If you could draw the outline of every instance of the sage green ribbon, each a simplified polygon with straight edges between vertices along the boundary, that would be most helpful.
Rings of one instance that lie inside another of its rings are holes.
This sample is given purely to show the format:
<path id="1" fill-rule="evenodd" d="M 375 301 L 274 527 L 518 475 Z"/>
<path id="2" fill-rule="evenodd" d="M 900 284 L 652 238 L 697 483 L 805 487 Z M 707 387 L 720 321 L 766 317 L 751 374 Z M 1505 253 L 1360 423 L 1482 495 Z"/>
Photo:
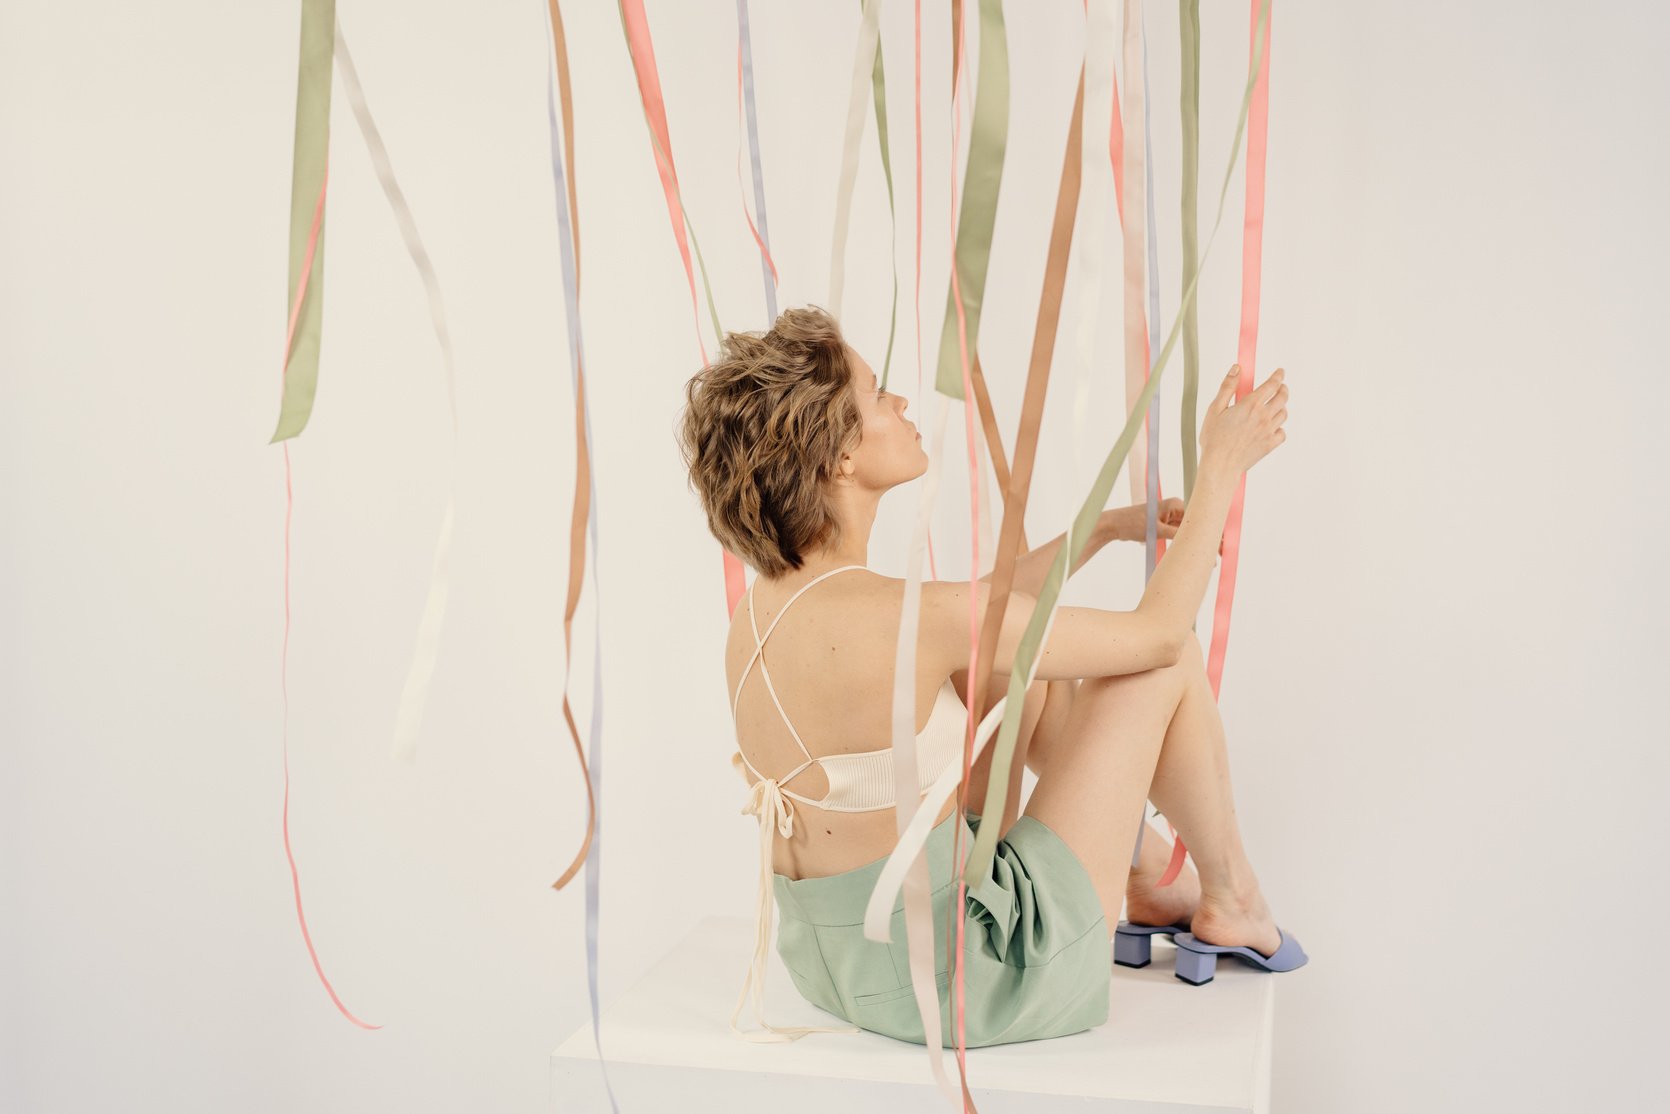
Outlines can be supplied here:
<path id="1" fill-rule="evenodd" d="M 328 155 L 335 26 L 335 0 L 302 0 L 301 27 L 293 156 L 292 192 L 290 216 L 287 320 L 294 312 L 316 209 L 319 213 L 319 226 L 300 311 L 285 358 L 280 416 L 269 445 L 298 436 L 309 421 L 316 393 L 321 334 L 324 227 L 322 200 Z"/>
<path id="2" fill-rule="evenodd" d="M 1199 76 L 1200 46 L 1199 0 L 1181 0 L 1179 6 L 1181 54 L 1181 225 L 1182 248 L 1181 280 L 1185 288 L 1191 284 L 1198 270 Z M 1184 381 L 1180 412 L 1186 417 L 1197 413 L 1199 368 L 1199 335 L 1196 302 L 1189 300 L 1181 313 Z M 1197 430 L 1194 420 L 1183 420 L 1181 424 L 1185 504 L 1192 495 L 1198 465 Z"/>
<path id="3" fill-rule="evenodd" d="M 934 389 L 952 398 L 964 399 L 957 293 L 961 294 L 965 347 L 971 359 L 976 347 L 1007 140 L 1010 91 L 1009 59 L 1004 18 L 1000 0 L 980 0 L 980 46 L 977 89 L 971 127 L 971 138 L 955 248 L 956 288 L 949 289 Z"/>
<path id="4" fill-rule="evenodd" d="M 1262 62 L 1271 0 L 1263 0 L 1231 153 L 1220 192 L 1216 218 L 1201 265 L 1188 282 L 1168 336 L 1145 385 L 1132 408 L 1124 428 L 1105 461 L 1037 595 L 1037 601 L 1011 667 L 1006 709 L 994 747 L 992 774 L 981 816 L 1003 816 L 1009 779 L 999 774 L 1010 767 L 1023 711 L 1026 687 L 1030 684 L 1045 632 L 1051 620 L 1067 574 L 1090 539 L 1092 528 L 1111 491 L 1115 478 L 1127 457 L 1181 330 L 1184 314 L 1195 298 L 1198 282 L 1221 222 L 1232 174 L 1238 160 L 1252 96 Z M 988 876 L 998 837 L 996 825 L 981 824 L 964 868 L 963 878 L 972 886 Z"/>
<path id="5" fill-rule="evenodd" d="M 892 306 L 890 312 L 890 329 L 883 370 L 880 377 L 880 385 L 885 391 L 896 334 L 898 305 L 897 226 L 893 177 L 891 172 L 890 145 L 886 109 L 885 81 L 882 50 L 878 36 L 873 73 L 873 95 L 878 133 L 880 157 L 887 188 L 892 232 L 890 236 L 893 282 Z"/>

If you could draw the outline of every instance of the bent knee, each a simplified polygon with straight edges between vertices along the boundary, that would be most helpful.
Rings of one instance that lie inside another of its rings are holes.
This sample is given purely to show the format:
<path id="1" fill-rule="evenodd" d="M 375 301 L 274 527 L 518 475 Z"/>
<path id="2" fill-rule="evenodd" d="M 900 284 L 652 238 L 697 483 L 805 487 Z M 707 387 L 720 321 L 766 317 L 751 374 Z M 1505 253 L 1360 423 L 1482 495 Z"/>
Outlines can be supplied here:
<path id="1" fill-rule="evenodd" d="M 1174 668 L 1185 668 L 1192 672 L 1204 671 L 1206 663 L 1204 650 L 1195 631 L 1191 629 L 1186 631 L 1179 647 L 1178 658 Z"/>

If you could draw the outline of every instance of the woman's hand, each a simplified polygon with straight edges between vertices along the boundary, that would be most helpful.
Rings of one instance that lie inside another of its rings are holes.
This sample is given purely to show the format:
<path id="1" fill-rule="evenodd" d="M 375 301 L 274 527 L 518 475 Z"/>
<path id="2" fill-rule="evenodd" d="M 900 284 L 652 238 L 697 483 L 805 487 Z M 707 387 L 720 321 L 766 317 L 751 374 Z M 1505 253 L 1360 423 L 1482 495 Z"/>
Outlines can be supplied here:
<path id="1" fill-rule="evenodd" d="M 1146 541 L 1146 504 L 1136 504 L 1131 506 L 1109 509 L 1103 512 L 1104 527 L 1112 541 Z M 1183 499 L 1173 497 L 1162 500 L 1158 503 L 1156 529 L 1158 538 L 1168 539 L 1174 537 L 1177 528 L 1182 522 L 1184 511 Z"/>
<path id="2" fill-rule="evenodd" d="M 1238 402 L 1235 397 L 1240 373 L 1239 365 L 1234 365 L 1208 409 L 1199 437 L 1201 463 L 1214 460 L 1238 476 L 1285 441 L 1287 435 L 1282 427 L 1287 417 L 1288 388 L 1285 384 L 1285 370 L 1279 368 Z"/>
<path id="3" fill-rule="evenodd" d="M 1146 543 L 1146 503 L 1103 511 L 1103 524 L 1111 540 Z M 1159 501 L 1156 517 L 1156 538 L 1169 539 L 1174 537 L 1184 518 L 1185 508 L 1184 500 L 1174 497 Z M 1219 553 L 1222 554 L 1222 543 L 1220 539 Z"/>

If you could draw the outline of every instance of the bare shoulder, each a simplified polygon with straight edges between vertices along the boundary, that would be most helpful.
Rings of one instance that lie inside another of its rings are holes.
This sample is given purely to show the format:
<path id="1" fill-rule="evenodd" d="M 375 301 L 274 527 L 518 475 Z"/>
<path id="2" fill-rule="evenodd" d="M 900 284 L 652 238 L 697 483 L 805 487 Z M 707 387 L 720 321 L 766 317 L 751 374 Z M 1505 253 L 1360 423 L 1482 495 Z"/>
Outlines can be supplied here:
<path id="1" fill-rule="evenodd" d="M 983 626 L 991 600 L 991 584 L 986 581 L 941 580 L 925 582 L 922 587 L 920 643 L 922 656 L 936 655 L 939 666 L 949 672 L 967 669 L 971 629 L 978 630 Z M 1036 602 L 1030 594 L 1018 590 L 1012 592 L 1000 626 L 996 660 L 1005 661 L 1012 655 Z"/>

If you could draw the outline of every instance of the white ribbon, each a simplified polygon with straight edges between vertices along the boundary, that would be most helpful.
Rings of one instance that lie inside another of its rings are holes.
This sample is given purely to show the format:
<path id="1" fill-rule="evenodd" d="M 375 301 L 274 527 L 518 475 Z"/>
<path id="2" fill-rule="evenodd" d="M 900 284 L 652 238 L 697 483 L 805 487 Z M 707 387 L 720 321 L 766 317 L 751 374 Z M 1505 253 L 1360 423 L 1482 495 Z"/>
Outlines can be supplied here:
<path id="1" fill-rule="evenodd" d="M 794 808 L 782 792 L 777 779 L 761 778 L 752 785 L 740 813 L 758 815 L 760 824 L 760 869 L 757 908 L 757 930 L 754 956 L 729 1022 L 732 1033 L 759 1044 L 791 1041 L 813 1032 L 856 1033 L 861 1031 L 859 1027 L 772 1026 L 764 1020 L 763 1001 L 767 952 L 771 939 L 773 901 L 772 892 L 772 873 L 773 829 L 787 839 L 793 835 Z M 738 1027 L 737 1021 L 751 988 L 753 993 L 755 1019 L 762 1029 L 744 1030 Z"/>

